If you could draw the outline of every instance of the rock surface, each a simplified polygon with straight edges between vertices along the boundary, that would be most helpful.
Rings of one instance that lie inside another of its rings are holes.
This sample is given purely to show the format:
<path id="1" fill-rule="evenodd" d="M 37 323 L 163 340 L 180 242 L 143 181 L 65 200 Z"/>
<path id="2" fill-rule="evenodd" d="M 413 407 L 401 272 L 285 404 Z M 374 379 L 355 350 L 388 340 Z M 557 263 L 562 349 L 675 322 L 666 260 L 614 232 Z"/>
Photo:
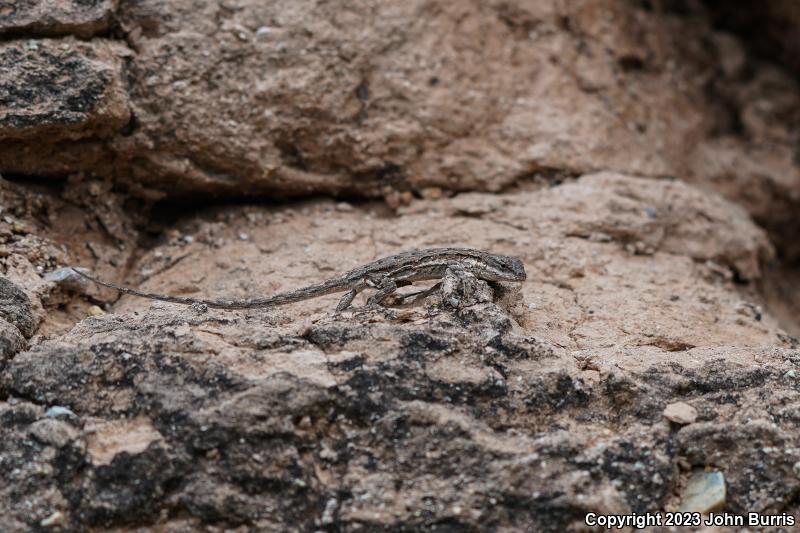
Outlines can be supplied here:
<path id="1" fill-rule="evenodd" d="M 125 49 L 114 42 L 97 39 L 87 43 L 70 39 L 26 39 L 0 43 L 0 158 L 3 162 L 0 172 L 31 175 L 65 175 L 82 169 L 97 175 L 106 170 L 112 157 L 106 150 L 102 140 L 117 132 L 129 122 L 131 116 L 127 92 L 123 86 L 121 67 Z"/>
<path id="2" fill-rule="evenodd" d="M 24 348 L 25 344 L 25 340 L 20 331 L 17 327 L 3 319 L 0 319 L 0 368 L 4 367 L 5 361 Z"/>
<path id="3" fill-rule="evenodd" d="M 743 3 L 579 1 L 262 2 L 249 0 L 31 2 L 0 3 L 0 155 L 0 213 L 0 531 L 172 532 L 275 531 L 602 531 L 585 525 L 586 513 L 619 514 L 718 508 L 728 513 L 800 514 L 800 416 L 800 331 L 798 101 L 790 31 L 772 59 L 738 25 L 720 25 L 721 13 L 747 11 Z M 455 273 L 417 307 L 371 309 L 333 312 L 338 294 L 273 309 L 225 313 L 124 297 L 71 275 L 67 265 L 86 267 L 105 279 L 150 291 L 199 297 L 255 297 L 302 286 L 402 250 L 447 245 L 480 248 L 521 257 L 529 276 L 524 284 L 491 284 Z M 770 0 L 767 8 L 795 28 L 792 6 Z M 256 200 L 301 197 L 283 205 Z M 651 527 L 653 533 L 696 530 Z"/>
<path id="4" fill-rule="evenodd" d="M 15 328 L 26 337 L 30 337 L 36 329 L 36 324 L 32 313 L 30 300 L 23 290 L 4 277 L 0 277 L 0 317 L 7 324 Z"/>
<path id="5" fill-rule="evenodd" d="M 45 36 L 62 35 L 75 35 L 86 38 L 109 31 L 118 0 L 16 0 L 11 2 L 4 2 L 0 8 L 0 34 L 41 35 Z"/>
<path id="6" fill-rule="evenodd" d="M 795 511 L 800 450 L 795 447 L 798 345 L 759 304 L 754 286 L 774 252 L 766 236 L 739 207 L 683 183 L 600 172 L 554 187 L 499 195 L 479 193 L 412 202 L 389 217 L 384 206 L 312 201 L 286 207 L 242 206 L 207 210 L 184 220 L 168 240 L 137 260 L 126 281 L 148 290 L 188 295 L 249 297 L 300 286 L 402 248 L 466 244 L 522 257 L 529 281 L 490 288 L 480 281 L 464 298 L 429 297 L 424 306 L 334 314 L 335 295 L 277 309 L 240 312 L 209 311 L 127 297 L 114 305 L 112 314 L 85 319 L 67 334 L 40 339 L 8 362 L 0 377 L 3 478 L 0 511 L 4 531 L 22 531 L 56 518 L 66 530 L 239 528 L 261 530 L 443 530 L 582 531 L 585 513 L 627 513 L 679 508 L 693 470 L 709 467 L 725 475 L 729 513 Z M 692 401 L 698 420 L 681 428 L 661 416 L 667 404 Z M 89 287 L 84 310 L 93 302 L 114 302 L 114 294 Z M 48 406 L 67 407 L 75 416 L 46 415 Z"/>
<path id="7" fill-rule="evenodd" d="M 724 507 L 726 493 L 724 476 L 719 472 L 703 472 L 702 471 L 694 474 L 689 481 L 683 498 L 681 502 L 680 512 L 683 512 L 707 514 L 713 512 L 718 512 Z"/>
<path id="8" fill-rule="evenodd" d="M 684 402 L 676 402 L 667 405 L 663 412 L 663 416 L 672 422 L 683 425 L 690 424 L 696 421 L 698 416 L 697 410 L 690 405 Z"/>
<path id="9" fill-rule="evenodd" d="M 102 21 L 112 9 L 119 29 L 111 54 L 107 37 L 81 43 L 68 39 L 12 42 L 0 65 L 25 64 L 38 80 L 61 86 L 63 94 L 47 95 L 51 105 L 41 106 L 42 95 L 35 92 L 8 93 L 1 100 L 14 116 L 21 109 L 37 108 L 35 124 L 48 129 L 50 140 L 32 139 L 28 122 L 0 127 L 0 142 L 26 137 L 1 154 L 0 171 L 26 175 L 113 174 L 137 195 L 210 195 L 342 193 L 373 197 L 434 186 L 455 190 L 499 190 L 540 177 L 553 180 L 603 169 L 648 176 L 676 176 L 708 184 L 734 197 L 778 231 L 800 203 L 800 171 L 793 155 L 797 131 L 797 80 L 750 53 L 735 36 L 711 29 L 716 12 L 696 2 L 628 4 L 605 0 L 572 3 L 508 1 L 327 2 L 173 1 L 66 3 L 54 11 L 48 2 L 23 2 L 14 13 L 0 13 L 7 26 L 26 27 L 21 18 L 39 18 L 38 33 L 53 34 L 71 27 L 51 24 L 50 17 L 80 20 L 83 10 Z M 49 66 L 60 44 L 74 68 L 62 73 Z M 85 139 L 100 124 L 104 131 Z"/>

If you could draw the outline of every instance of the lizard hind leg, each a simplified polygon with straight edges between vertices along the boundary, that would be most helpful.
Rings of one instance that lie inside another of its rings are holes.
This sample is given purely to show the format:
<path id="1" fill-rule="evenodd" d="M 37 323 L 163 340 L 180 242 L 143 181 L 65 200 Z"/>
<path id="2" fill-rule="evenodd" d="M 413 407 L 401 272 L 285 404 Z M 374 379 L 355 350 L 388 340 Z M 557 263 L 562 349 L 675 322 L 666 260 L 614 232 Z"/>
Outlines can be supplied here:
<path id="1" fill-rule="evenodd" d="M 400 298 L 400 302 L 399 307 L 409 307 L 417 304 L 436 292 L 441 290 L 442 284 L 443 283 L 439 282 L 427 289 L 416 292 L 403 295 Z"/>
<path id="2" fill-rule="evenodd" d="M 367 306 L 370 307 L 381 305 L 386 298 L 391 294 L 396 291 L 398 287 L 396 282 L 391 278 L 385 277 L 376 284 L 377 292 L 370 296 L 367 302 Z"/>

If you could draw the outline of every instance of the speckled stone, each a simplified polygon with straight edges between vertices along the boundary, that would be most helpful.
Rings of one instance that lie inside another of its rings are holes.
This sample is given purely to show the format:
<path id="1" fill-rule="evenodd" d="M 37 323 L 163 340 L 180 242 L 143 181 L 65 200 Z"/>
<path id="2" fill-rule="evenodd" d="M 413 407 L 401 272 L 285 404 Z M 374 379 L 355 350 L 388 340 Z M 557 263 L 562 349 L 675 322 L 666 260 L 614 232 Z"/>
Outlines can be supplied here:
<path id="1" fill-rule="evenodd" d="M 693 474 L 684 492 L 679 510 L 683 512 L 697 512 L 706 513 L 715 511 L 720 509 L 726 504 L 726 491 L 725 480 L 722 472 L 710 472 L 700 471 Z"/>

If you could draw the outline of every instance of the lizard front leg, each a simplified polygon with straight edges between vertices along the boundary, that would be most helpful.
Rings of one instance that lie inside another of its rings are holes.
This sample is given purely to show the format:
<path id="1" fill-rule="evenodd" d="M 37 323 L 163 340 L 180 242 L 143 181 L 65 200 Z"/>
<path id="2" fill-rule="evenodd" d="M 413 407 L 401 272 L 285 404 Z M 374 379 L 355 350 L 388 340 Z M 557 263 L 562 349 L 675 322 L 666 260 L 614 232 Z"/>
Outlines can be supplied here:
<path id="1" fill-rule="evenodd" d="M 359 291 L 357 288 L 353 288 L 345 293 L 342 297 L 338 303 L 336 307 L 336 311 L 342 311 L 349 307 Z"/>
<path id="2" fill-rule="evenodd" d="M 337 312 L 342 311 L 349 307 L 356 296 L 367 287 L 373 286 L 369 280 L 365 278 L 358 282 L 348 291 L 344 294 L 337 305 L 336 310 Z"/>
<path id="3" fill-rule="evenodd" d="M 487 282 L 479 278 L 458 264 L 453 264 L 448 266 L 441 282 L 441 300 L 443 305 L 456 309 L 462 308 L 480 303 L 491 302 L 493 299 L 493 293 Z"/>

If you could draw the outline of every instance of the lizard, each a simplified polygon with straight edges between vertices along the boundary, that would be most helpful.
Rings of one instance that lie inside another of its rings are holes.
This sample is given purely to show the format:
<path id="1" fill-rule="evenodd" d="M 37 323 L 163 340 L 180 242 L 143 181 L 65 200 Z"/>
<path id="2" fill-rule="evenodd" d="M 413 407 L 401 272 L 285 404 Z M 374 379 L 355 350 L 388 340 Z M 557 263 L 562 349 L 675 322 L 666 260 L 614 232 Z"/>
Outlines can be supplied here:
<path id="1" fill-rule="evenodd" d="M 162 301 L 190 305 L 203 305 L 211 308 L 228 309 L 251 309 L 278 306 L 339 292 L 345 291 L 335 310 L 342 311 L 349 307 L 357 294 L 370 287 L 377 290 L 367 301 L 368 306 L 382 305 L 385 300 L 400 287 L 410 285 L 417 281 L 443 279 L 449 270 L 459 269 L 467 272 L 480 279 L 491 282 L 519 282 L 527 279 L 523 263 L 519 258 L 468 248 L 431 248 L 404 252 L 379 259 L 322 282 L 267 297 L 250 299 L 206 299 L 151 293 L 113 284 L 71 267 L 74 272 L 99 285 L 113 289 L 125 294 Z M 427 290 L 405 296 L 425 296 L 437 288 L 438 284 Z"/>

